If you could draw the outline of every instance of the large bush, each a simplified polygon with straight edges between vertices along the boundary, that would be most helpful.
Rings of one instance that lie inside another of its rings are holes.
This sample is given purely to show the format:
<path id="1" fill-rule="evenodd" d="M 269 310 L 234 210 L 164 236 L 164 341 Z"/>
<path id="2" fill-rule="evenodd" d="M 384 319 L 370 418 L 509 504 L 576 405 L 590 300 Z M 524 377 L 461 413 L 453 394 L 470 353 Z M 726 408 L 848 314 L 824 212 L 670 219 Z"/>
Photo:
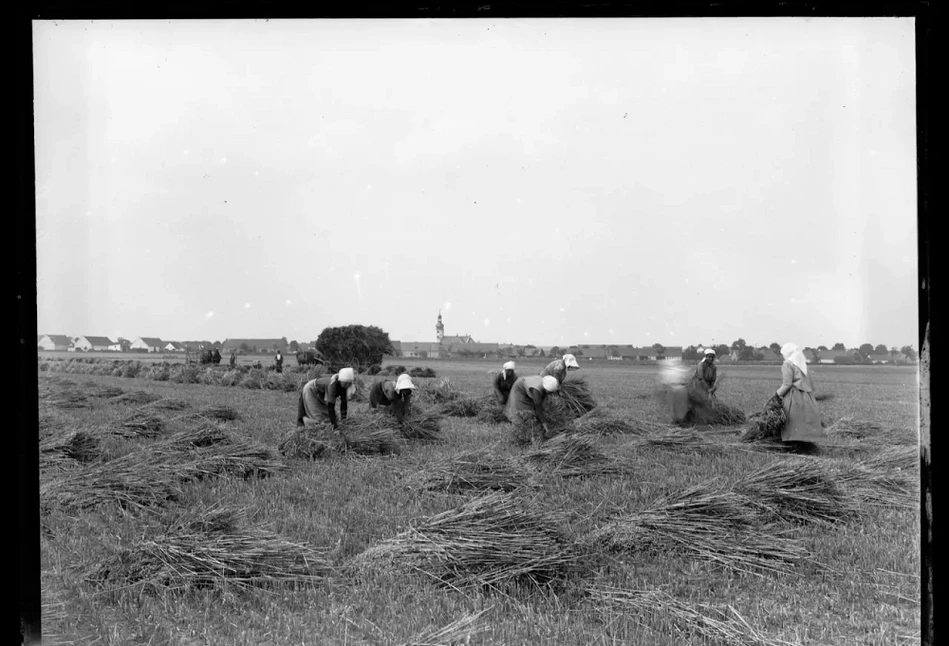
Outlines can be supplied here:
<path id="1" fill-rule="evenodd" d="M 387 333 L 375 326 L 350 325 L 341 327 L 329 327 L 324 329 L 315 343 L 316 348 L 331 364 L 331 369 L 339 365 L 353 366 L 381 364 L 384 355 L 393 354 L 393 347 Z"/>

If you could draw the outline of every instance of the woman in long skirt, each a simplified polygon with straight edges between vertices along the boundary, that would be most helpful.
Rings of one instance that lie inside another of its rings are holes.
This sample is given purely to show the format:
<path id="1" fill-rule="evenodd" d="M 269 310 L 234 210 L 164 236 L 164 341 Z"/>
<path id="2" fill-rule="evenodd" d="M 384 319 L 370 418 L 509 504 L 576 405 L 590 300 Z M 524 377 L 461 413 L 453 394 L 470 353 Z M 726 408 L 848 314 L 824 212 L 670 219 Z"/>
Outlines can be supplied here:
<path id="1" fill-rule="evenodd" d="M 822 424 L 820 412 L 814 394 L 814 388 L 808 370 L 806 360 L 801 349 L 793 343 L 787 343 L 780 349 L 784 360 L 782 371 L 783 383 L 775 393 L 781 400 L 788 421 L 781 432 L 781 441 L 786 442 L 798 442 L 812 444 L 827 438 Z"/>

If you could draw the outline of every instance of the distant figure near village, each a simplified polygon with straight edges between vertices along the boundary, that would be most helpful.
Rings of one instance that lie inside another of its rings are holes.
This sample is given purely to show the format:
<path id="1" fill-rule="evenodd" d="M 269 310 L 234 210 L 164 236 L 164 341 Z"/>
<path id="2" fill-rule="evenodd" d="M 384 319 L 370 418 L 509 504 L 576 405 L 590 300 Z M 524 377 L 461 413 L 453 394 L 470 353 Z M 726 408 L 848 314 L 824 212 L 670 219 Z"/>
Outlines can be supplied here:
<path id="1" fill-rule="evenodd" d="M 494 377 L 493 384 L 493 388 L 496 399 L 502 406 L 507 404 L 511 390 L 518 377 L 515 372 L 515 361 L 509 361 L 502 365 L 502 370 Z"/>
<path id="2" fill-rule="evenodd" d="M 282 353 L 278 350 L 275 355 L 275 360 L 274 358 L 277 373 L 282 373 L 283 367 L 283 357 Z"/>

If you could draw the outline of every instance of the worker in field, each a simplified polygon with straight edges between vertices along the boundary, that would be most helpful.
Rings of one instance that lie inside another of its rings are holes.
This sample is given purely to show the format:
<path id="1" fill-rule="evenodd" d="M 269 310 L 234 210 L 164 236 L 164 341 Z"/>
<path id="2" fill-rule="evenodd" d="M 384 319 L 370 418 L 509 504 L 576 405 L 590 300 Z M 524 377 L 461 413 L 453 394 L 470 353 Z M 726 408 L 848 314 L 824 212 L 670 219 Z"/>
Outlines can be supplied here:
<path id="1" fill-rule="evenodd" d="M 400 424 L 404 421 L 405 416 L 409 413 L 412 393 L 416 388 L 408 374 L 402 374 L 395 380 L 381 380 L 376 382 L 370 390 L 369 397 L 370 408 L 374 409 L 380 406 L 388 407 Z"/>
<path id="2" fill-rule="evenodd" d="M 215 365 L 220 364 L 222 356 L 217 348 L 214 348 L 212 354 L 212 360 Z"/>
<path id="3" fill-rule="evenodd" d="M 345 367 L 335 374 L 314 379 L 306 383 L 301 392 L 298 402 L 298 426 L 309 426 L 320 425 L 328 422 L 335 429 L 339 430 L 339 421 L 346 420 L 348 412 L 348 390 L 354 383 L 355 379 L 354 370 L 350 367 Z M 337 400 L 340 406 L 340 413 L 337 418 L 336 407 Z"/>
<path id="4" fill-rule="evenodd" d="M 507 404 L 512 387 L 518 378 L 515 372 L 515 361 L 509 361 L 502 365 L 502 370 L 494 377 L 493 384 L 493 388 L 496 399 L 502 406 Z"/>
<path id="5" fill-rule="evenodd" d="M 543 429 L 544 439 L 551 435 L 544 409 L 546 399 L 548 395 L 559 390 L 560 384 L 554 376 L 548 375 L 546 376 L 529 376 L 517 378 L 512 387 L 505 410 L 505 414 L 512 423 L 517 423 L 519 416 L 532 413 Z"/>
<path id="6" fill-rule="evenodd" d="M 718 372 L 715 364 L 716 356 L 715 350 L 709 348 L 704 351 L 704 357 L 696 366 L 691 384 L 694 392 L 707 397 L 714 397 L 716 391 L 718 387 Z"/>
<path id="7" fill-rule="evenodd" d="M 665 407 L 672 423 L 681 425 L 690 423 L 692 416 L 692 405 L 690 401 L 689 390 L 691 384 L 694 379 L 694 372 L 686 366 L 681 366 L 663 363 L 659 368 Z"/>
<path id="8" fill-rule="evenodd" d="M 781 442 L 803 443 L 802 449 L 826 438 L 826 432 L 823 427 L 820 412 L 814 394 L 814 387 L 809 375 L 806 360 L 800 348 L 792 343 L 787 343 L 780 349 L 784 360 L 782 367 L 782 384 L 774 394 L 781 402 L 787 417 L 787 422 L 781 432 Z"/>
<path id="9" fill-rule="evenodd" d="M 237 362 L 236 355 L 236 351 L 232 349 L 230 356 L 230 367 L 232 368 L 236 367 Z"/>
<path id="10" fill-rule="evenodd" d="M 282 373 L 283 365 L 283 356 L 281 352 L 277 350 L 274 361 L 275 361 L 276 373 Z"/>
<path id="11" fill-rule="evenodd" d="M 551 362 L 540 372 L 540 376 L 552 376 L 557 379 L 558 384 L 562 384 L 567 376 L 568 371 L 578 370 L 580 368 L 574 355 L 570 354 L 566 354 L 561 358 Z"/>

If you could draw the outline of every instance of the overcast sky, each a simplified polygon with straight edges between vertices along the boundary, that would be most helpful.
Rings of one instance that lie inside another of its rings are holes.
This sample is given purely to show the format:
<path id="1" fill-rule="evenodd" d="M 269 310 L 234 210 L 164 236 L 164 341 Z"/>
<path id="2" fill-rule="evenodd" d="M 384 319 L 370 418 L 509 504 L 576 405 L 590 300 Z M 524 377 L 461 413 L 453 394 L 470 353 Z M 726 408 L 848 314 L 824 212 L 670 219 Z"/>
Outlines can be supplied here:
<path id="1" fill-rule="evenodd" d="M 284 337 L 309 342 L 327 325 L 380 325 L 396 341 L 433 341 L 439 308 L 449 335 L 471 334 L 477 341 L 545 345 L 618 343 L 679 345 L 746 340 L 753 343 L 917 345 L 915 40 L 913 19 L 788 19 L 348 20 L 36 22 L 34 28 L 38 333 L 221 340 L 227 337 Z"/>

